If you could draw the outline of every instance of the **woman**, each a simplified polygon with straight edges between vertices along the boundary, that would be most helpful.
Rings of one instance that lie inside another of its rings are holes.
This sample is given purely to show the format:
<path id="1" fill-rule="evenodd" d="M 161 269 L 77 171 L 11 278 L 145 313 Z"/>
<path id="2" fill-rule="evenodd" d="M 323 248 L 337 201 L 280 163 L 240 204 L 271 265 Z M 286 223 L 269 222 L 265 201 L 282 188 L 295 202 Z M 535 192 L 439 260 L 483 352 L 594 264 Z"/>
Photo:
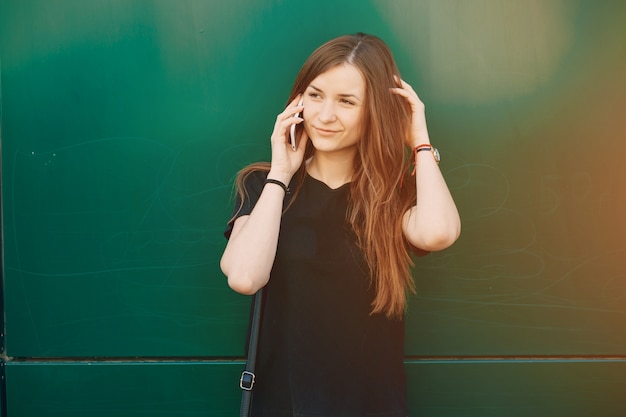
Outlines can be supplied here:
<path id="1" fill-rule="evenodd" d="M 438 166 L 438 152 L 430 145 L 423 105 L 411 86 L 401 79 L 389 48 L 376 36 L 359 34 L 336 38 L 317 48 L 304 64 L 297 77 L 286 109 L 277 118 L 271 138 L 271 163 L 253 164 L 240 172 L 237 179 L 238 201 L 226 233 L 229 240 L 220 263 L 231 289 L 243 294 L 252 294 L 266 285 L 253 406 L 254 416 L 350 416 L 407 417 L 406 386 L 403 365 L 404 323 L 407 290 L 413 290 L 410 253 L 437 251 L 449 247 L 460 234 L 460 217 Z M 289 143 L 290 125 L 297 124 L 301 131 L 295 151 Z"/>

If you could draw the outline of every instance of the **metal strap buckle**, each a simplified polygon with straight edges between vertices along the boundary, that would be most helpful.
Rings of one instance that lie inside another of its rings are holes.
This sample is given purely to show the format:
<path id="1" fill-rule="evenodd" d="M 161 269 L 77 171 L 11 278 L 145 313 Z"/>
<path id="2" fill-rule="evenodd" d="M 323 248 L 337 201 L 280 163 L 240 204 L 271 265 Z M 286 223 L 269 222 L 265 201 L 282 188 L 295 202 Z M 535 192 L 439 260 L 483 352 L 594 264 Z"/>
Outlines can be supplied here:
<path id="1" fill-rule="evenodd" d="M 243 390 L 251 391 L 253 387 L 255 380 L 255 374 L 251 372 L 247 371 L 243 371 L 241 377 L 239 386 Z"/>

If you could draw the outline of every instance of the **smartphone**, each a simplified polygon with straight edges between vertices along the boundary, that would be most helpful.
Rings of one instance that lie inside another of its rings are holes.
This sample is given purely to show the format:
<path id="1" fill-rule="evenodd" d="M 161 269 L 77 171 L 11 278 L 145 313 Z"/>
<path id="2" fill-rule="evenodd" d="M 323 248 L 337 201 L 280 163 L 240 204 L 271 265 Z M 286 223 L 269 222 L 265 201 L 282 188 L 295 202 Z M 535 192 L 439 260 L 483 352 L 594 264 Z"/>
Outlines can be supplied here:
<path id="1" fill-rule="evenodd" d="M 293 151 L 296 151 L 297 147 L 296 138 L 296 131 L 297 123 L 296 125 L 295 123 L 291 125 L 290 130 L 290 141 Z M 302 106 L 303 102 L 303 96 L 299 101 L 298 106 Z M 298 117 L 300 116 L 300 112 L 298 112 L 293 116 Z"/>

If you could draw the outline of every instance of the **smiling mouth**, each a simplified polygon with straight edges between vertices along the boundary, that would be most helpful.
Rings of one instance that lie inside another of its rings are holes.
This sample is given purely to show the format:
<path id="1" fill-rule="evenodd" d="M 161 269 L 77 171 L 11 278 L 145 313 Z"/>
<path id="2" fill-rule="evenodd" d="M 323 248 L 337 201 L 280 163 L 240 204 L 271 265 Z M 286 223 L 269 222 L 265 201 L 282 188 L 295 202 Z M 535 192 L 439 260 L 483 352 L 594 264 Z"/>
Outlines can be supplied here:
<path id="1" fill-rule="evenodd" d="M 314 125 L 314 129 L 324 134 L 333 134 L 338 132 L 337 130 L 323 129 L 324 128 L 315 127 Z"/>

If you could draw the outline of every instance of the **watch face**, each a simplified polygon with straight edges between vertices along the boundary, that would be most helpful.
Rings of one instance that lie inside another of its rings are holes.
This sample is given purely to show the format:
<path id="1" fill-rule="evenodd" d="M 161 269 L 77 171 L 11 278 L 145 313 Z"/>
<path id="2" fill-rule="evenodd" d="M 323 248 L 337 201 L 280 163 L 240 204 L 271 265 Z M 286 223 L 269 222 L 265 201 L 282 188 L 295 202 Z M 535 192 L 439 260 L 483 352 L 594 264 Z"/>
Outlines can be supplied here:
<path id="1" fill-rule="evenodd" d="M 440 153 L 439 153 L 438 149 L 433 147 L 432 149 L 433 153 L 433 155 L 437 163 L 439 163 L 441 159 L 440 157 Z"/>

